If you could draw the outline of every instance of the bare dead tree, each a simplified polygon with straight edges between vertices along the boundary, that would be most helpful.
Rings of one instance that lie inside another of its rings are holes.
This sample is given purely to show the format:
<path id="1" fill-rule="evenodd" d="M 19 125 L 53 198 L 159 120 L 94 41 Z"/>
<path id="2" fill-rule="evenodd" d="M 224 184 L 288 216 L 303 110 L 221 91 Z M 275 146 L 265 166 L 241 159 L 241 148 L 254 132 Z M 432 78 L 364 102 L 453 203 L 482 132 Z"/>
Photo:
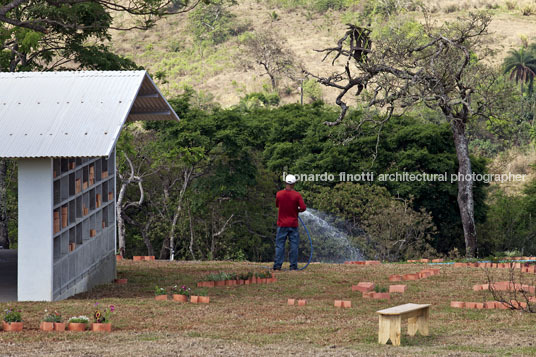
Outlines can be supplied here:
<path id="1" fill-rule="evenodd" d="M 286 48 L 283 42 L 274 34 L 268 31 L 263 32 L 258 32 L 244 42 L 244 49 L 249 59 L 244 60 L 244 65 L 249 68 L 252 67 L 252 63 L 262 66 L 265 72 L 270 79 L 272 90 L 276 91 L 278 87 L 278 82 L 282 76 L 287 76 L 292 79 L 294 77 L 293 74 L 296 70 L 296 61 L 294 53 L 290 49 Z"/>
<path id="2" fill-rule="evenodd" d="M 513 267 L 508 268 L 508 279 L 504 285 L 500 288 L 495 275 L 491 270 L 492 269 L 485 268 L 485 272 L 490 291 L 494 300 L 501 303 L 511 309 L 532 313 L 536 312 L 535 282 L 535 278 L 527 278 L 528 273 L 522 273 L 520 269 L 516 269 Z"/>
<path id="3" fill-rule="evenodd" d="M 345 62 L 343 71 L 324 77 L 308 73 L 322 84 L 340 90 L 336 102 L 342 111 L 336 121 L 325 123 L 329 125 L 338 125 L 343 121 L 348 109 L 346 96 L 355 90 L 355 96 L 364 103 L 364 107 L 379 110 L 374 116 L 364 115 L 356 130 L 368 121 L 380 126 L 394 115 L 399 115 L 409 108 L 421 105 L 440 111 L 451 127 L 457 155 L 459 177 L 464 178 L 458 181 L 458 202 L 464 233 L 467 256 L 475 256 L 477 246 L 474 216 L 473 179 L 466 132 L 466 126 L 470 120 L 478 117 L 489 118 L 497 105 L 504 102 L 501 98 L 505 94 L 496 91 L 494 87 L 498 75 L 482 61 L 489 52 L 485 46 L 491 17 L 484 13 L 471 14 L 455 22 L 437 26 L 433 25 L 424 10 L 426 22 L 420 25 L 410 24 L 400 19 L 392 19 L 381 27 L 374 35 L 372 29 L 351 25 L 335 47 L 318 51 L 325 53 L 324 59 L 334 54 L 333 63 L 342 58 Z"/>
<path id="4" fill-rule="evenodd" d="M 128 164 L 129 171 L 128 174 L 122 172 L 118 169 L 118 176 L 120 180 L 120 188 L 116 204 L 116 209 L 118 232 L 118 249 L 121 256 L 125 255 L 126 239 L 126 229 L 124 219 L 125 214 L 124 211 L 133 206 L 140 206 L 143 204 L 145 197 L 143 186 L 143 176 L 135 169 L 131 159 L 127 155 L 126 153 L 123 153 L 125 159 Z M 125 201 L 126 189 L 132 184 L 137 184 L 140 193 L 138 202 L 131 202 Z"/>

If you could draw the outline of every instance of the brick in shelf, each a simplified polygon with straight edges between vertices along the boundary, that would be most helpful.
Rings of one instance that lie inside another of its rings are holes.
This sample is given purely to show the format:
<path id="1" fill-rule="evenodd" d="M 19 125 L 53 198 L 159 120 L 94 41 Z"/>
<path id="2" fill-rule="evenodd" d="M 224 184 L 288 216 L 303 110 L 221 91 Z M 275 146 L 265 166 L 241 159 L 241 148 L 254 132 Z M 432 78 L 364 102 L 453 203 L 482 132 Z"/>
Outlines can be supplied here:
<path id="1" fill-rule="evenodd" d="M 54 211 L 53 216 L 53 232 L 54 234 L 59 232 L 60 230 L 60 218 L 59 211 Z"/>
<path id="2" fill-rule="evenodd" d="M 90 229 L 90 237 L 95 237 L 96 235 L 96 230 L 94 229 Z"/>
<path id="3" fill-rule="evenodd" d="M 62 228 L 66 228 L 68 224 L 68 206 L 62 206 L 61 211 L 62 212 L 61 215 Z"/>

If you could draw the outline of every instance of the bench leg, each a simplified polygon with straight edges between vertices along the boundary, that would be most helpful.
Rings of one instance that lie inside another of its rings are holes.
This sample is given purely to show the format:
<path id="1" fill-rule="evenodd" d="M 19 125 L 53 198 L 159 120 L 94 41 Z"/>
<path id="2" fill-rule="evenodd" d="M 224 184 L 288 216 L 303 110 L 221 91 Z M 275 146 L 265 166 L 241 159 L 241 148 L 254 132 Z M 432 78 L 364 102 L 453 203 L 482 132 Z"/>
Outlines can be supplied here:
<path id="1" fill-rule="evenodd" d="M 400 345 L 401 327 L 401 316 L 388 316 L 380 315 L 379 320 L 378 343 L 382 344 L 386 344 L 390 338 L 392 344 L 396 346 Z"/>
<path id="2" fill-rule="evenodd" d="M 417 327 L 417 317 L 410 317 L 412 318 L 408 318 L 408 335 L 410 336 L 414 336 L 416 333 L 418 328 Z"/>
<path id="3" fill-rule="evenodd" d="M 378 343 L 381 344 L 386 344 L 389 339 L 390 322 L 389 317 L 381 315 L 379 315 L 379 322 L 378 339 Z"/>
<path id="4" fill-rule="evenodd" d="M 401 345 L 400 344 L 401 332 L 401 316 L 391 316 L 390 319 L 390 331 L 389 336 L 391 340 L 392 345 L 397 346 Z"/>
<path id="5" fill-rule="evenodd" d="M 423 309 L 421 315 L 417 317 L 416 326 L 421 335 L 426 336 L 430 335 L 429 334 L 429 308 L 425 308 L 427 309 Z"/>

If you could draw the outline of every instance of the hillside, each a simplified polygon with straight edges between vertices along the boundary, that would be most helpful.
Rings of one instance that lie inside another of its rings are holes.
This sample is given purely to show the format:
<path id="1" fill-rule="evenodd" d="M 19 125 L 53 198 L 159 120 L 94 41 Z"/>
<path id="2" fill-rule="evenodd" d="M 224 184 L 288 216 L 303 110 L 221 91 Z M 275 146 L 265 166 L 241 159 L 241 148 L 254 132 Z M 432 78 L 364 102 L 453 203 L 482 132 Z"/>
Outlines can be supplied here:
<path id="1" fill-rule="evenodd" d="M 154 74 L 158 73 L 166 77 L 158 82 L 168 96 L 181 92 L 185 85 L 191 86 L 201 94 L 200 102 L 212 100 L 226 107 L 236 104 L 245 94 L 269 88 L 269 80 L 259 65 L 253 66 L 243 63 L 250 59 L 244 51 L 243 40 L 252 32 L 264 33 L 268 30 L 276 34 L 286 48 L 292 50 L 297 62 L 313 73 L 328 74 L 334 70 L 329 62 L 321 63 L 322 54 L 314 51 L 333 45 L 345 29 L 344 23 L 352 22 L 368 1 L 342 0 L 302 0 L 298 1 L 274 0 L 239 0 L 238 4 L 224 7 L 231 15 L 227 21 L 232 33 L 224 42 L 217 45 L 202 42 L 195 39 L 191 13 L 171 16 L 158 22 L 156 26 L 148 31 L 132 30 L 113 33 L 112 45 L 115 51 L 131 58 Z M 493 63 L 500 63 L 509 49 L 521 47 L 522 37 L 530 40 L 536 37 L 536 7 L 531 1 L 504 1 L 481 0 L 477 1 L 453 2 L 427 1 L 437 21 L 449 21 L 472 9 L 488 9 L 494 16 L 491 26 L 492 46 L 498 53 Z M 299 102 L 299 83 L 287 79 L 279 86 L 283 103 Z M 336 93 L 326 88 L 319 87 L 306 92 L 306 101 L 310 100 L 310 92 L 316 91 L 326 102 L 333 102 Z M 129 25 L 128 19 L 116 18 L 116 26 Z M 342 6 L 349 3 L 354 5 Z"/>

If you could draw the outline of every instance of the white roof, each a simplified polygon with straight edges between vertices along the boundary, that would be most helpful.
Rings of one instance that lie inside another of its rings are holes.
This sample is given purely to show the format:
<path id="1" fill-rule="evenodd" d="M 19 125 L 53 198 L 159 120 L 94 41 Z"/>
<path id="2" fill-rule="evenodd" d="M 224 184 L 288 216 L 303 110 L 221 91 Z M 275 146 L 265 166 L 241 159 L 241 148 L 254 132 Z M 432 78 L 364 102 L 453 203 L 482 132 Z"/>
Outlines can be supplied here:
<path id="1" fill-rule="evenodd" d="M 0 157 L 11 158 L 54 157 L 101 157 L 110 155 L 126 120 L 178 120 L 178 117 L 145 71 L 81 71 L 77 72 L 32 72 L 0 73 Z"/>

